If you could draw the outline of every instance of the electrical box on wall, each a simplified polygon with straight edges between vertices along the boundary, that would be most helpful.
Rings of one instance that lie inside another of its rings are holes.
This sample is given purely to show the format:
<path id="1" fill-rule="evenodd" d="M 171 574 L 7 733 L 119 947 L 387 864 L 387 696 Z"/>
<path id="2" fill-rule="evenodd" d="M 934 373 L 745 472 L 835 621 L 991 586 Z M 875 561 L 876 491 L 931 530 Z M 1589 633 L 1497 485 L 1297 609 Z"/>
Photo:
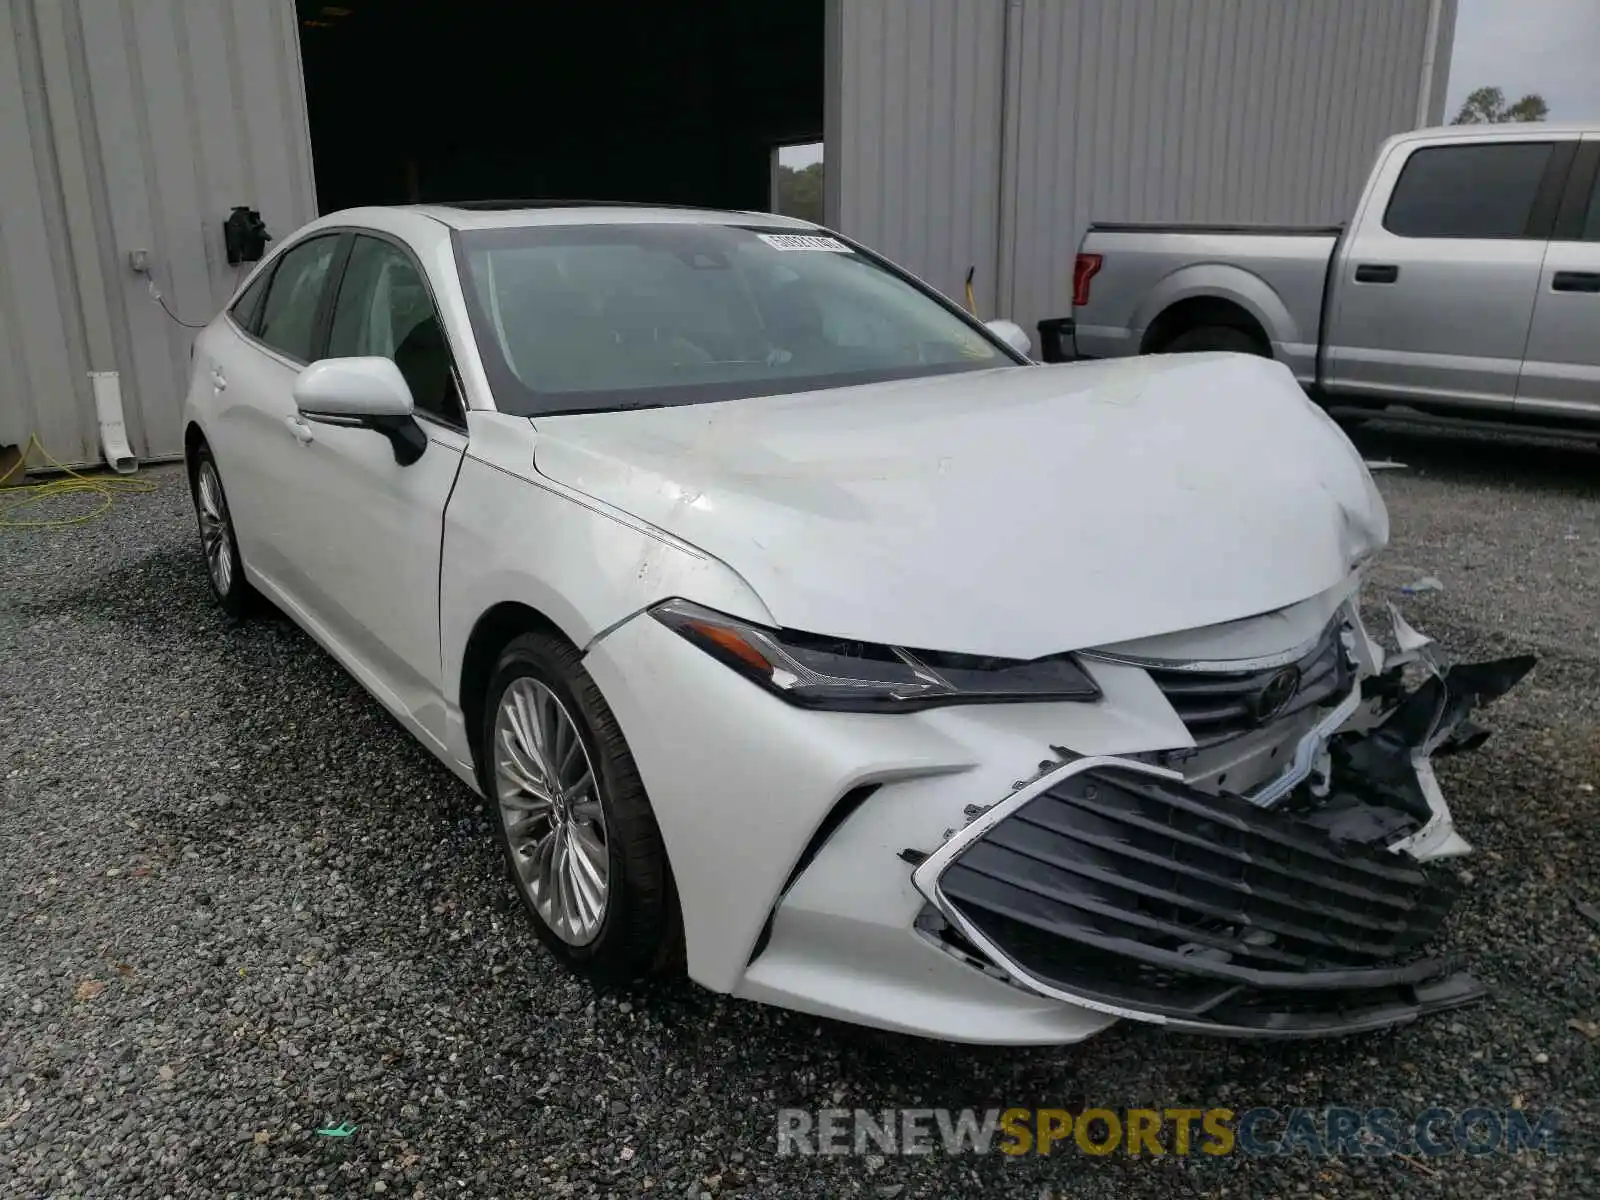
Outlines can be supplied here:
<path id="1" fill-rule="evenodd" d="M 258 211 L 246 206 L 235 206 L 223 224 L 227 260 L 230 265 L 258 261 L 263 257 L 266 245 L 271 237 Z"/>

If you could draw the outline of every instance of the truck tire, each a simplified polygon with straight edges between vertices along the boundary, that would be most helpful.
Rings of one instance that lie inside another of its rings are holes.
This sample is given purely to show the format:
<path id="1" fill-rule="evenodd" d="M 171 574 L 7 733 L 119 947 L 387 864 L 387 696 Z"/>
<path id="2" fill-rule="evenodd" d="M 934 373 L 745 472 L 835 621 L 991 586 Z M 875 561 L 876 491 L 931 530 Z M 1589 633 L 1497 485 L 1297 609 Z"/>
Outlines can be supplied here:
<path id="1" fill-rule="evenodd" d="M 1265 357 L 1271 356 L 1267 346 L 1251 333 L 1237 327 L 1218 325 L 1205 325 L 1186 330 L 1178 334 L 1159 349 L 1158 353 L 1185 353 L 1215 351 L 1233 352 Z"/>

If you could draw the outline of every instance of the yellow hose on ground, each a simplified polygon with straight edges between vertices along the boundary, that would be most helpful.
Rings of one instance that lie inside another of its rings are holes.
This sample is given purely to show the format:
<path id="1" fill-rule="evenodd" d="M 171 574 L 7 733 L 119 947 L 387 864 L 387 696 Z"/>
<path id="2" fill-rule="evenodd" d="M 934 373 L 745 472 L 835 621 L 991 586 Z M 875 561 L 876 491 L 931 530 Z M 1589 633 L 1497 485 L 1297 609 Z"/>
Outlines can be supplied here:
<path id="1" fill-rule="evenodd" d="M 85 476 L 72 471 L 49 454 L 35 434 L 30 436 L 17 461 L 0 476 L 0 528 L 24 529 L 59 528 L 85 523 L 102 515 L 112 507 L 119 492 L 125 494 L 154 492 L 160 485 L 155 481 L 111 476 Z M 13 514 L 46 501 L 80 495 L 99 496 L 99 503 L 91 510 L 77 515 L 20 520 Z M 7 480 L 23 468 L 30 452 L 35 449 L 52 466 L 61 471 L 63 476 L 36 483 L 7 486 Z"/>

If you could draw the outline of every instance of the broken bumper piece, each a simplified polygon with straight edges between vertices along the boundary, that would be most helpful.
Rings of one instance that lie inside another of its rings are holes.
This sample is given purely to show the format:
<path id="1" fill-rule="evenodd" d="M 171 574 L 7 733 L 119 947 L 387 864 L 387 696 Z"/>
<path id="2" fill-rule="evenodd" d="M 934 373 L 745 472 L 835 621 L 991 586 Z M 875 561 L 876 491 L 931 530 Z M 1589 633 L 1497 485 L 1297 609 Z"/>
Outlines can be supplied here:
<path id="1" fill-rule="evenodd" d="M 1056 765 L 977 817 L 919 865 L 912 879 L 937 912 L 924 926 L 954 951 L 985 962 L 1025 990 L 1115 1015 L 1217 1034 L 1307 1036 L 1376 1030 L 1477 1000 L 1486 990 L 1433 947 L 1457 892 L 1454 876 L 1428 860 L 1466 852 L 1432 773 L 1431 755 L 1474 747 L 1485 735 L 1467 714 L 1512 687 L 1534 665 L 1531 657 L 1445 668 L 1429 643 L 1395 615 L 1402 653 L 1370 663 L 1361 711 L 1314 749 L 1324 768 L 1271 801 L 1196 787 L 1162 765 L 1112 757 L 1076 758 Z M 1426 675 L 1416 690 L 1405 692 L 1402 672 L 1416 662 Z"/>

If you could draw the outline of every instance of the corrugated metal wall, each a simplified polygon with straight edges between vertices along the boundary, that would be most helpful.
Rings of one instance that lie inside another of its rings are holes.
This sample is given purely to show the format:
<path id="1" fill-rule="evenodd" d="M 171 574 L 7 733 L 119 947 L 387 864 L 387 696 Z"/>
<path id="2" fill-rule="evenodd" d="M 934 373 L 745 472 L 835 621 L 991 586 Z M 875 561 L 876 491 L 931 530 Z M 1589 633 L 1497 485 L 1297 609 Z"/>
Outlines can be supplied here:
<path id="1" fill-rule="evenodd" d="M 209 320 L 235 285 L 223 251 L 221 225 L 234 204 L 256 206 L 273 232 L 284 235 L 316 214 L 293 0 L 0 0 L 0 443 L 20 443 L 34 432 L 61 461 L 73 464 L 99 461 L 89 370 L 118 370 L 132 449 L 143 459 L 181 454 L 180 414 L 191 333 L 165 315 L 127 264 L 129 250 L 149 250 L 154 278 L 174 314 L 196 324 Z"/>
<path id="2" fill-rule="evenodd" d="M 1335 222 L 1348 216 L 1381 139 L 1417 123 L 1430 26 L 1430 0 L 945 0 L 919 5 L 897 0 L 838 0 L 839 106 L 828 162 L 838 188 L 834 215 L 843 230 L 880 246 L 955 296 L 968 262 L 977 263 L 981 313 L 1014 317 L 1031 330 L 1039 318 L 1070 314 L 1071 262 L 1083 229 L 1092 220 L 1194 220 Z M 994 192 L 961 198 L 961 240 L 946 244 L 920 225 L 939 215 L 921 195 L 947 186 L 955 164 L 972 165 L 971 179 L 995 178 Z M 1434 116 L 1440 107 L 1456 0 L 1442 0 L 1437 21 Z M 927 136 L 928 116 L 955 106 L 968 115 L 943 138 Z M 954 55 L 939 33 L 963 22 L 984 30 Z M 994 198 L 994 230 L 985 236 Z"/>
<path id="3" fill-rule="evenodd" d="M 985 312 L 994 301 L 1000 186 L 1005 0 L 834 0 L 827 56 L 838 64 L 837 79 L 829 79 L 826 142 L 827 177 L 838 187 L 829 221 L 922 275 L 946 293 L 959 296 L 967 266 L 979 265 L 974 287 Z"/>

